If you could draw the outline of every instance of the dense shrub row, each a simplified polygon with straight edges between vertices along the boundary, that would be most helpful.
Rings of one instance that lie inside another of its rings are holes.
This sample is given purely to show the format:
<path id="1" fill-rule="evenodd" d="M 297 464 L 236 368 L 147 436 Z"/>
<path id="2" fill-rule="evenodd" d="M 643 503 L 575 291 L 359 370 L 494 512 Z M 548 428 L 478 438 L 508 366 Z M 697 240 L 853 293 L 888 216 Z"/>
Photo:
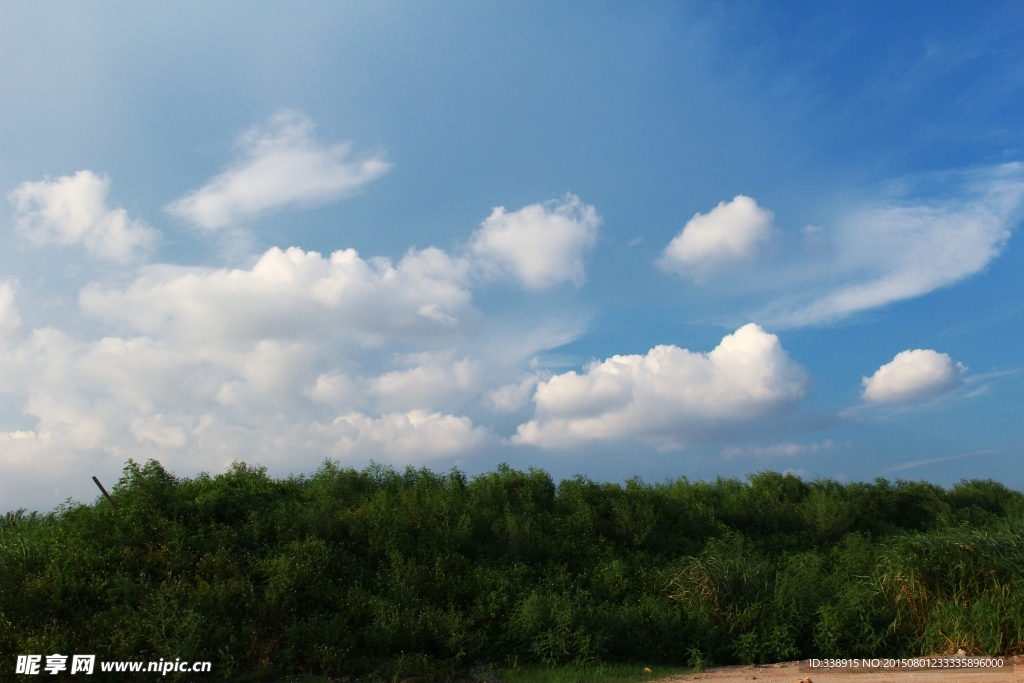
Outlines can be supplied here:
<path id="1" fill-rule="evenodd" d="M 614 661 L 689 663 L 763 662 L 809 656 L 914 654 L 939 651 L 1016 652 L 1024 642 L 1024 496 L 991 481 L 966 481 L 948 490 L 922 482 L 837 483 L 766 472 L 735 481 L 602 484 L 579 477 L 556 484 L 544 471 L 500 469 L 468 480 L 463 474 L 372 467 L 360 472 L 326 463 L 314 476 L 274 480 L 262 470 L 238 464 L 221 476 L 178 479 L 154 462 L 141 466 L 130 462 L 112 494 L 118 504 L 68 505 L 48 515 L 9 513 L 0 521 L 0 650 L 8 658 L 1 675 L 13 679 L 13 653 L 90 652 L 104 659 L 212 659 L 215 676 L 231 679 L 271 679 L 294 674 L 413 674 L 467 669 L 475 661 L 548 663 Z"/>

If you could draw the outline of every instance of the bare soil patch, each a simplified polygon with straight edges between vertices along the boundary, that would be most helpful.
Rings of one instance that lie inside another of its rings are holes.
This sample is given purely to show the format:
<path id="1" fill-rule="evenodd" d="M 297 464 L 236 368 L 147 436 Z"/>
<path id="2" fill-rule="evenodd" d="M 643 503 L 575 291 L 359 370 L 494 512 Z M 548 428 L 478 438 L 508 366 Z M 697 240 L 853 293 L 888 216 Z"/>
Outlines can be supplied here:
<path id="1" fill-rule="evenodd" d="M 930 670 L 926 671 L 893 670 L 857 673 L 843 672 L 810 672 L 801 669 L 799 661 L 759 666 L 738 666 L 714 668 L 704 672 L 666 678 L 662 683 L 799 683 L 808 679 L 813 683 L 995 683 L 1024 682 L 1024 659 L 1016 656 L 1013 671 L 983 671 Z"/>

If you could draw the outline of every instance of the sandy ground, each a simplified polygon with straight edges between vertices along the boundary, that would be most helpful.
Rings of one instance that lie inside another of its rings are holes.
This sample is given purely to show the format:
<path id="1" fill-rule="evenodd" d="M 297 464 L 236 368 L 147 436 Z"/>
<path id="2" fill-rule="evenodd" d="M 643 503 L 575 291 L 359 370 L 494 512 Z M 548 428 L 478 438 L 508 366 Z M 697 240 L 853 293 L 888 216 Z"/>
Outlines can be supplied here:
<path id="1" fill-rule="evenodd" d="M 1024 660 L 1017 656 L 1012 672 L 1006 670 L 996 671 L 907 671 L 892 670 L 884 671 L 851 673 L 847 672 L 818 672 L 802 669 L 799 662 L 793 662 L 760 666 L 742 666 L 714 668 L 698 674 L 665 678 L 663 683 L 691 683 L 695 681 L 706 683 L 796 683 L 810 679 L 811 683 L 983 683 L 1024 682 Z"/>

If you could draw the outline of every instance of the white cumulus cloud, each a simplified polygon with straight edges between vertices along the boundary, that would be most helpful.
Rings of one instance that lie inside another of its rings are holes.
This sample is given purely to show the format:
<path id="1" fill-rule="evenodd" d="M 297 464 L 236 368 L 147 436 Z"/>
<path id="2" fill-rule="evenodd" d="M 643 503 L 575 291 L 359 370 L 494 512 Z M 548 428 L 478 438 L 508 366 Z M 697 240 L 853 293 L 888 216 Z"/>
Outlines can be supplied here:
<path id="1" fill-rule="evenodd" d="M 378 405 L 386 409 L 405 409 L 425 405 L 438 405 L 454 398 L 465 399 L 478 392 L 481 370 L 479 362 L 469 356 L 453 360 L 445 354 L 419 353 L 405 359 L 410 367 L 387 372 L 373 379 L 369 384 L 368 390 L 376 399 Z"/>
<path id="2" fill-rule="evenodd" d="M 516 382 L 503 385 L 487 393 L 487 401 L 496 412 L 514 412 L 528 405 L 535 388 L 544 376 L 535 373 L 525 376 Z"/>
<path id="3" fill-rule="evenodd" d="M 504 446 L 487 421 L 499 413 L 526 408 L 542 373 L 531 363 L 538 353 L 574 340 L 585 329 L 580 316 L 558 309 L 527 318 L 505 313 L 486 320 L 474 303 L 472 288 L 489 279 L 507 278 L 535 290 L 584 279 L 583 257 L 595 240 L 600 220 L 595 209 L 571 195 L 509 213 L 497 208 L 455 255 L 433 247 L 409 250 L 402 258 L 364 257 L 351 248 L 327 255 L 294 247 L 267 249 L 251 266 L 236 268 L 154 264 L 134 266 L 132 277 L 96 280 L 78 290 L 78 305 L 85 326 L 49 324 L 26 328 L 17 306 L 18 281 L 0 277 L 0 404 L 6 411 L 0 435 L 0 498 L 27 506 L 52 505 L 68 495 L 91 496 L 91 474 L 114 477 L 127 458 L 155 458 L 177 471 L 218 470 L 239 458 L 283 471 L 309 470 L 327 456 L 358 464 L 371 457 L 383 462 L 414 464 Z M 109 181 L 86 171 L 71 177 L 24 184 L 12 193 L 25 238 L 41 243 L 76 242 L 114 258 L 141 251 L 156 232 L 106 204 Z M 323 149 L 312 142 L 306 120 L 284 118 L 249 136 L 247 158 L 178 207 L 212 228 L 278 202 L 321 196 L 310 185 L 283 198 L 273 186 L 247 205 L 239 189 L 253 179 L 287 185 L 315 166 L 346 165 L 341 147 Z"/>
<path id="4" fill-rule="evenodd" d="M 16 281 L 8 280 L 0 281 L 0 340 L 6 339 L 8 335 L 20 326 L 21 319 L 17 309 L 15 298 Z"/>
<path id="5" fill-rule="evenodd" d="M 586 205 L 576 196 L 569 194 L 561 199 L 541 204 L 532 204 L 510 213 L 498 206 L 474 234 L 470 244 L 470 249 L 480 270 L 490 276 L 508 274 L 519 280 L 526 288 L 536 290 L 549 288 L 567 281 L 579 285 L 585 280 L 584 252 L 593 247 L 601 220 L 593 206 Z"/>
<path id="6" fill-rule="evenodd" d="M 539 383 L 535 395 L 536 411 L 534 419 L 519 426 L 513 442 L 551 448 L 569 448 L 588 441 L 636 438 L 667 448 L 682 446 L 719 426 L 757 418 L 794 403 L 806 392 L 807 373 L 787 355 L 777 337 L 754 324 L 749 324 L 726 336 L 712 352 L 697 353 L 671 345 L 656 346 L 645 355 L 617 356 L 590 364 L 582 374 L 572 371 Z"/>
<path id="7" fill-rule="evenodd" d="M 892 361 L 882 366 L 870 377 L 863 377 L 863 399 L 873 403 L 902 403 L 936 395 L 957 388 L 963 384 L 959 374 L 964 368 L 961 364 L 954 362 L 949 355 L 928 349 L 904 350 L 897 354 Z"/>
<path id="8" fill-rule="evenodd" d="M 16 410 L 6 416 L 9 431 L 0 430 L 0 498 L 35 506 L 45 494 L 25 482 L 53 482 L 62 496 L 42 498 L 51 506 L 94 473 L 115 474 L 127 458 L 154 458 L 179 471 L 218 470 L 237 458 L 287 471 L 313 468 L 326 456 L 357 464 L 369 457 L 398 464 L 457 457 L 499 443 L 489 429 L 473 422 L 489 411 L 488 391 L 520 376 L 529 357 L 573 338 L 560 327 L 550 331 L 546 322 L 509 320 L 487 329 L 472 301 L 472 262 L 434 248 L 408 251 L 397 263 L 385 258 L 364 258 L 349 248 L 327 256 L 296 248 L 270 248 L 249 268 L 203 268 L 162 265 L 141 266 L 132 281 L 92 283 L 79 292 L 79 307 L 97 334 L 47 327 L 24 330 L 15 304 L 16 281 L 0 281 L 0 398 Z M 76 496 L 93 494 L 87 487 L 73 491 Z"/>
<path id="9" fill-rule="evenodd" d="M 731 263 L 753 257 L 758 245 L 770 237 L 774 213 L 758 206 L 755 199 L 739 194 L 731 202 L 721 202 L 707 214 L 697 213 L 665 249 L 659 263 L 664 270 L 676 272 L 696 278 L 701 278 Z"/>
<path id="10" fill-rule="evenodd" d="M 313 138 L 313 123 L 299 112 L 282 110 L 264 125 L 251 128 L 239 139 L 240 158 L 230 167 L 212 179 L 204 186 L 169 204 L 165 210 L 203 228 L 218 229 L 233 225 L 267 210 L 295 203 L 312 204 L 330 201 L 352 192 L 387 172 L 392 166 L 377 156 L 361 159 L 350 159 L 351 144 L 322 145 Z"/>
<path id="11" fill-rule="evenodd" d="M 353 413 L 336 418 L 331 424 L 320 427 L 319 431 L 332 441 L 332 449 L 336 454 L 348 457 L 355 456 L 369 457 L 382 455 L 421 462 L 427 459 L 460 455 L 482 445 L 489 437 L 486 429 L 474 426 L 468 417 L 418 410 L 405 412 L 391 412 L 374 419 L 361 413 Z"/>
<path id="12" fill-rule="evenodd" d="M 267 338 L 303 339 L 322 337 L 371 345 L 397 338 L 424 340 L 450 336 L 461 315 L 472 313 L 471 294 L 466 285 L 468 265 L 435 248 L 408 252 L 397 265 L 384 258 L 362 259 L 354 249 L 339 250 L 327 257 L 294 247 L 284 250 L 275 247 L 268 250 L 251 269 L 206 269 L 166 266 L 150 267 L 125 288 L 91 285 L 80 293 L 82 310 L 101 319 L 147 335 L 176 339 L 192 346 L 244 344 Z"/>
<path id="13" fill-rule="evenodd" d="M 66 452 L 95 464 L 153 457 L 191 470 L 218 469 L 235 458 L 275 465 L 290 460 L 308 468 L 327 455 L 359 457 L 373 451 L 379 460 L 408 462 L 458 452 L 480 442 L 482 432 L 457 413 L 440 412 L 436 397 L 416 386 L 417 371 L 438 390 L 449 382 L 452 394 L 472 395 L 475 362 L 465 354 L 440 351 L 405 359 L 397 371 L 371 357 L 379 349 L 410 347 L 448 349 L 458 343 L 461 319 L 476 315 L 465 283 L 468 265 L 434 249 L 410 252 L 395 265 L 386 259 L 363 259 L 350 249 L 326 256 L 297 249 L 273 248 L 250 269 L 210 269 L 147 265 L 133 282 L 87 286 L 80 295 L 80 308 L 103 327 L 101 339 L 84 340 L 51 326 L 32 330 L 17 344 L 0 349 L 0 372 L 9 391 L 26 396 L 19 412 L 34 425 L 20 437 L 10 436 L 11 451 L 0 457 L 0 464 L 50 477 Z M 4 320 L 16 320 L 10 282 L 0 289 Z M 347 418 L 325 430 L 339 415 Z M 422 315 L 424 306 L 438 315 Z"/>
<path id="14" fill-rule="evenodd" d="M 112 208 L 107 205 L 110 183 L 109 179 L 85 169 L 70 176 L 23 183 L 8 194 L 8 199 L 14 206 L 15 231 L 33 246 L 56 245 L 82 245 L 90 254 L 123 263 L 132 260 L 151 249 L 160 233 L 139 220 L 131 219 L 124 208 Z"/>

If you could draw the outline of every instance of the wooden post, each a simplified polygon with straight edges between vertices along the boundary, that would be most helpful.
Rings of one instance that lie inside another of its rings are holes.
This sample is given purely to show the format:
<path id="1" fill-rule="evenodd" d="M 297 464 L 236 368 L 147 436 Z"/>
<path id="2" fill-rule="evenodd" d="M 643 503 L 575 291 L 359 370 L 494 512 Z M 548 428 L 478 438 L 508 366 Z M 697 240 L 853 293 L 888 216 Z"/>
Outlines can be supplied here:
<path id="1" fill-rule="evenodd" d="M 118 510 L 118 506 L 100 482 L 96 476 L 91 477 L 95 483 L 112 506 L 116 512 Z"/>

